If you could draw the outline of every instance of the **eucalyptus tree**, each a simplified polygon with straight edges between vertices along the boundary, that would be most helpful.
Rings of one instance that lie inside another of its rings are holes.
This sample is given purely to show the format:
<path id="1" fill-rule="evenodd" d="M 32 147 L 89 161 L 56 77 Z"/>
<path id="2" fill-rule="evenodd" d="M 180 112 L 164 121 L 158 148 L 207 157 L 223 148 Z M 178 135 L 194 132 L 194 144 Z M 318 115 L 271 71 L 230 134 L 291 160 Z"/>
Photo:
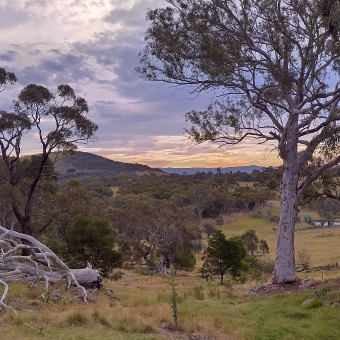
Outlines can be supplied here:
<path id="1" fill-rule="evenodd" d="M 53 161 L 59 153 L 69 153 L 77 149 L 77 145 L 87 143 L 92 140 L 97 129 L 97 125 L 87 118 L 88 106 L 85 99 L 76 96 L 74 90 L 68 85 L 59 85 L 55 94 L 45 87 L 34 84 L 30 84 L 19 93 L 18 98 L 14 103 L 14 112 L 0 111 L 0 144 L 1 154 L 5 164 L 7 175 L 4 179 L 11 186 L 11 200 L 12 208 L 24 234 L 32 235 L 32 211 L 35 199 L 35 194 L 39 181 L 53 172 L 48 171 L 50 156 L 54 151 Z M 22 152 L 23 146 L 30 138 L 40 145 L 40 155 L 34 158 L 34 164 L 29 165 L 29 169 L 22 171 L 23 156 Z M 19 187 L 25 182 L 26 189 L 23 193 Z M 30 176 L 25 176 L 26 170 L 30 171 Z"/>
<path id="2" fill-rule="evenodd" d="M 316 210 L 315 211 L 320 215 L 322 222 L 322 227 L 325 221 L 326 222 L 328 227 L 330 227 L 335 220 L 340 217 L 340 206 L 338 201 L 334 200 L 335 199 L 319 197 L 310 204 L 311 208 Z"/>
<path id="3" fill-rule="evenodd" d="M 249 140 L 259 143 L 268 143 L 276 150 L 283 163 L 283 172 L 281 182 L 281 211 L 277 237 L 277 247 L 273 283 L 293 282 L 297 280 L 294 253 L 294 233 L 297 210 L 305 190 L 326 171 L 340 162 L 340 154 L 338 149 L 340 126 L 339 104 L 340 96 L 340 48 L 339 37 L 340 7 L 338 1 L 312 0 L 167 0 L 167 7 L 149 10 L 147 15 L 150 25 L 145 35 L 145 46 L 140 54 L 140 66 L 136 70 L 147 80 L 165 82 L 181 86 L 192 86 L 192 92 L 197 95 L 205 91 L 215 91 L 217 100 L 202 111 L 194 110 L 186 114 L 186 120 L 193 125 L 186 131 L 195 143 L 211 142 L 223 145 L 233 145 Z M 322 165 L 300 178 L 299 174 L 306 163 L 321 151 L 325 157 Z"/>
<path id="4" fill-rule="evenodd" d="M 4 91 L 6 89 L 7 85 L 13 85 L 16 83 L 17 79 L 14 73 L 6 71 L 6 69 L 0 67 L 0 92 Z"/>

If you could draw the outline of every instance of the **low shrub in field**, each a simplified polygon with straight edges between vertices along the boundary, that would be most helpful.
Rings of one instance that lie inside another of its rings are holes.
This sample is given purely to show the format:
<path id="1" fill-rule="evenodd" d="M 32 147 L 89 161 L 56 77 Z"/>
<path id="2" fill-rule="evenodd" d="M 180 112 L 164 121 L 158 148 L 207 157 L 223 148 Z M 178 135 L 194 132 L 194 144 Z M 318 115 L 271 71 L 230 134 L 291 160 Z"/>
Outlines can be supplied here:
<path id="1" fill-rule="evenodd" d="M 80 310 L 74 310 L 66 317 L 65 324 L 68 326 L 80 326 L 85 325 L 90 323 L 90 319 L 89 317 L 84 311 Z"/>
<path id="2" fill-rule="evenodd" d="M 314 225 L 314 221 L 310 215 L 304 215 L 304 220 L 307 224 L 312 225 Z"/>
<path id="3" fill-rule="evenodd" d="M 264 216 L 262 211 L 260 210 L 254 210 L 256 211 L 252 212 L 251 217 L 256 218 L 263 218 Z"/>
<path id="4" fill-rule="evenodd" d="M 193 288 L 193 297 L 197 300 L 204 300 L 204 291 L 202 286 L 196 286 L 194 287 Z"/>

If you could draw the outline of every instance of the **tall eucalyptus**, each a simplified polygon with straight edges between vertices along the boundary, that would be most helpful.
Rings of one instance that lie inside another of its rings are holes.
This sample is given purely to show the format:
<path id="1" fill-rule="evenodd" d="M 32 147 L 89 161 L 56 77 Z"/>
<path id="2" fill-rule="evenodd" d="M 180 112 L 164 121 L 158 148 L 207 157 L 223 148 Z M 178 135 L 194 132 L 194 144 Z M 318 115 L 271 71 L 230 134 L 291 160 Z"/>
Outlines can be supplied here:
<path id="1" fill-rule="evenodd" d="M 196 96 L 205 91 L 215 91 L 218 99 L 202 111 L 194 110 L 186 114 L 186 120 L 193 125 L 187 132 L 190 138 L 196 143 L 210 142 L 222 145 L 233 145 L 249 140 L 259 143 L 268 143 L 276 149 L 283 163 L 283 173 L 281 181 L 281 210 L 277 238 L 277 247 L 273 283 L 293 282 L 297 280 L 294 253 L 294 233 L 297 211 L 305 190 L 326 171 L 339 163 L 340 118 L 339 111 L 340 89 L 340 48 L 339 37 L 340 7 L 338 1 L 294 0 L 167 0 L 167 7 L 149 10 L 147 15 L 150 25 L 145 34 L 145 46 L 140 53 L 140 65 L 137 70 L 143 79 L 190 87 Z M 308 173 L 303 168 L 313 158 L 321 154 L 323 162 Z M 300 176 L 303 169 L 304 175 Z"/>

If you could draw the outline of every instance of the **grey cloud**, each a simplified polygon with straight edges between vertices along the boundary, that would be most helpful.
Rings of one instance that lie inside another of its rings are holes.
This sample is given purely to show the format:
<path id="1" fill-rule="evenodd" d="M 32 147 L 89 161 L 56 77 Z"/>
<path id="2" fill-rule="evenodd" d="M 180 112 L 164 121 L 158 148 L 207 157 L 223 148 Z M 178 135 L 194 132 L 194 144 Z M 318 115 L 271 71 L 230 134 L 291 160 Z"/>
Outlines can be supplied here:
<path id="1" fill-rule="evenodd" d="M 40 54 L 41 52 L 41 50 L 37 49 L 32 50 L 34 51 L 26 51 L 27 54 L 35 56 L 36 55 Z"/>
<path id="2" fill-rule="evenodd" d="M 166 115 L 162 112 L 155 110 L 135 113 L 136 112 L 123 109 L 114 102 L 106 101 L 97 101 L 90 106 L 90 112 L 92 112 L 93 118 L 99 125 L 100 135 L 100 141 L 130 140 L 134 140 L 136 135 L 142 136 L 173 135 L 177 135 L 183 133 L 183 118 L 180 116 Z"/>
<path id="3" fill-rule="evenodd" d="M 130 28 L 133 27 L 144 27 L 146 20 L 145 21 L 147 9 L 151 7 L 154 3 L 150 1 L 140 0 L 136 1 L 130 9 L 120 8 L 116 8 L 110 11 L 110 13 L 104 17 L 104 21 L 115 24 L 120 23 Z"/>
<path id="4" fill-rule="evenodd" d="M 135 69 L 139 62 L 137 57 L 139 50 L 142 46 L 141 41 L 134 36 L 125 35 L 124 39 L 118 34 L 115 35 L 110 32 L 103 32 L 95 35 L 94 39 L 87 42 L 75 43 L 73 47 L 77 53 L 93 57 L 101 67 L 105 68 L 107 72 L 112 74 L 112 81 L 108 80 L 97 80 L 98 83 L 108 88 L 108 86 L 125 98 L 148 105 L 150 111 L 145 113 L 145 116 L 137 114 L 133 119 L 129 116 L 121 116 L 115 117 L 115 121 L 121 128 L 133 133 L 134 129 L 138 131 L 143 130 L 147 133 L 159 135 L 163 133 L 167 134 L 182 133 L 185 124 L 184 113 L 194 109 L 205 108 L 208 103 L 212 100 L 214 94 L 209 94 L 201 96 L 193 101 L 187 89 L 170 88 L 168 84 L 149 82 L 140 79 Z M 116 110 L 110 106 L 110 109 L 104 105 L 101 109 L 101 114 L 104 115 L 104 112 L 112 116 Z M 132 124 L 133 128 L 129 127 L 129 120 L 134 120 Z M 164 126 L 167 126 L 168 131 L 164 132 Z M 148 127 L 153 126 L 153 129 Z"/>
<path id="5" fill-rule="evenodd" d="M 28 13 L 17 11 L 11 8 L 8 8 L 4 9 L 0 9 L 0 31 L 2 30 L 6 30 L 10 28 L 17 27 L 17 26 L 22 24 L 29 20 L 29 16 Z"/>
<path id="6" fill-rule="evenodd" d="M 62 54 L 62 51 L 58 49 L 52 49 L 50 50 L 48 51 L 50 52 L 58 55 Z"/>
<path id="7" fill-rule="evenodd" d="M 65 68 L 64 64 L 63 66 L 59 61 L 47 60 L 43 60 L 40 65 L 41 67 L 42 65 L 43 69 L 51 72 L 62 72 Z"/>
<path id="8" fill-rule="evenodd" d="M 108 56 L 100 55 L 95 57 L 98 64 L 102 65 L 103 66 L 111 66 L 115 64 L 116 60 L 110 56 Z"/>
<path id="9" fill-rule="evenodd" d="M 38 66 L 28 66 L 20 70 L 15 71 L 20 84 L 26 85 L 32 83 L 45 84 L 45 86 L 52 86 L 64 83 L 75 83 L 81 80 L 86 81 L 94 80 L 94 71 L 87 67 L 83 56 L 77 56 L 69 54 L 62 54 L 54 59 L 43 59 Z"/>
<path id="10" fill-rule="evenodd" d="M 8 62 L 11 62 L 15 60 L 18 54 L 18 53 L 12 50 L 8 50 L 8 51 L 2 54 L 0 54 L 0 60 Z"/>

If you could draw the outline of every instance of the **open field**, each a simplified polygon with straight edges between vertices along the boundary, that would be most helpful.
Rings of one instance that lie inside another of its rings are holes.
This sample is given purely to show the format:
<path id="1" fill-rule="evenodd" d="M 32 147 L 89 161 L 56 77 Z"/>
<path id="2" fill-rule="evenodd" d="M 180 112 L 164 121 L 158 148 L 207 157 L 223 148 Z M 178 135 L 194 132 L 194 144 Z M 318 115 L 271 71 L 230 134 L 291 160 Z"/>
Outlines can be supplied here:
<path id="1" fill-rule="evenodd" d="M 198 264 L 194 272 L 180 272 L 175 279 L 178 309 L 178 328 L 174 328 L 174 321 L 171 307 L 172 295 L 170 279 L 152 276 L 143 270 L 125 270 L 122 279 L 116 282 L 104 281 L 104 287 L 99 292 L 89 291 L 90 303 L 86 305 L 59 284 L 51 289 L 61 291 L 61 298 L 55 301 L 51 299 L 46 303 L 37 298 L 44 292 L 44 285 L 40 284 L 34 288 L 28 288 L 26 284 L 11 284 L 6 302 L 18 311 L 17 317 L 9 310 L 0 312 L 0 324 L 1 340 L 35 340 L 40 339 L 85 340 L 95 339 L 150 340 L 179 339 L 194 340 L 221 340 L 230 339 L 261 340 L 340 339 L 340 280 L 328 280 L 340 276 L 340 271 L 319 271 L 299 274 L 302 279 L 311 277 L 323 280 L 323 284 L 303 291 L 295 292 L 284 292 L 269 296 L 247 296 L 249 288 L 256 286 L 259 282 L 249 281 L 242 285 L 237 283 L 220 286 L 217 281 L 208 282 L 199 277 L 200 258 L 203 254 L 197 254 Z M 312 259 L 312 267 L 339 261 L 340 227 L 322 228 L 311 227 L 303 221 L 303 216 L 308 214 L 317 219 L 317 214 L 303 209 L 300 213 L 302 222 L 297 224 L 296 239 L 296 252 L 307 249 Z M 251 214 L 237 214 L 224 217 L 226 224 L 220 227 L 228 237 L 239 235 L 249 229 L 255 229 L 260 239 L 266 239 L 271 251 L 267 258 L 273 260 L 275 255 L 276 224 L 267 220 L 265 212 L 270 209 L 273 214 L 278 214 L 278 202 L 271 202 L 262 208 L 264 218 L 253 218 Z M 302 305 L 307 299 L 313 299 L 309 305 Z"/>
<path id="2" fill-rule="evenodd" d="M 316 212 L 305 209 L 301 209 L 299 214 L 301 221 L 296 223 L 295 242 L 295 249 L 296 253 L 305 249 L 311 254 L 312 266 L 326 265 L 330 263 L 340 262 L 340 227 L 336 226 L 320 228 L 311 226 L 304 222 L 304 216 L 309 215 L 316 220 L 320 218 Z M 264 218 L 253 218 L 251 213 L 245 214 L 237 214 L 225 217 L 225 225 L 220 227 L 227 237 L 239 236 L 247 230 L 251 229 L 255 230 L 260 239 L 265 239 L 269 245 L 270 253 L 267 257 L 273 261 L 275 257 L 276 237 L 276 232 L 277 224 L 267 220 L 266 213 L 269 209 L 273 215 L 279 215 L 279 201 L 271 201 L 265 206 L 261 208 Z"/>
<path id="3" fill-rule="evenodd" d="M 70 300 L 70 294 L 61 288 L 62 296 L 61 300 L 46 303 L 36 299 L 41 293 L 41 288 L 29 288 L 25 285 L 12 285 L 7 302 L 17 309 L 18 317 L 8 310 L 0 315 L 1 338 L 9 340 L 63 339 L 67 340 L 82 339 L 129 339 L 138 340 L 187 339 L 213 339 L 217 340 L 232 339 L 254 339 L 259 340 L 268 339 L 340 339 L 340 308 L 334 308 L 340 303 L 340 294 L 335 285 L 294 294 L 282 294 L 266 297 L 247 297 L 246 292 L 249 287 L 236 285 L 232 288 L 221 287 L 215 283 L 208 283 L 200 278 L 188 276 L 177 276 L 176 281 L 176 289 L 178 294 L 179 330 L 174 331 L 172 313 L 169 303 L 171 299 L 171 292 L 168 279 L 164 278 L 138 275 L 134 272 L 127 271 L 119 282 L 105 282 L 106 288 L 111 287 L 114 296 L 110 297 L 103 290 L 97 294 L 90 294 L 92 302 L 85 306 L 77 299 Z M 314 299 L 314 303 L 308 306 L 303 306 L 303 302 L 310 298 Z"/>

